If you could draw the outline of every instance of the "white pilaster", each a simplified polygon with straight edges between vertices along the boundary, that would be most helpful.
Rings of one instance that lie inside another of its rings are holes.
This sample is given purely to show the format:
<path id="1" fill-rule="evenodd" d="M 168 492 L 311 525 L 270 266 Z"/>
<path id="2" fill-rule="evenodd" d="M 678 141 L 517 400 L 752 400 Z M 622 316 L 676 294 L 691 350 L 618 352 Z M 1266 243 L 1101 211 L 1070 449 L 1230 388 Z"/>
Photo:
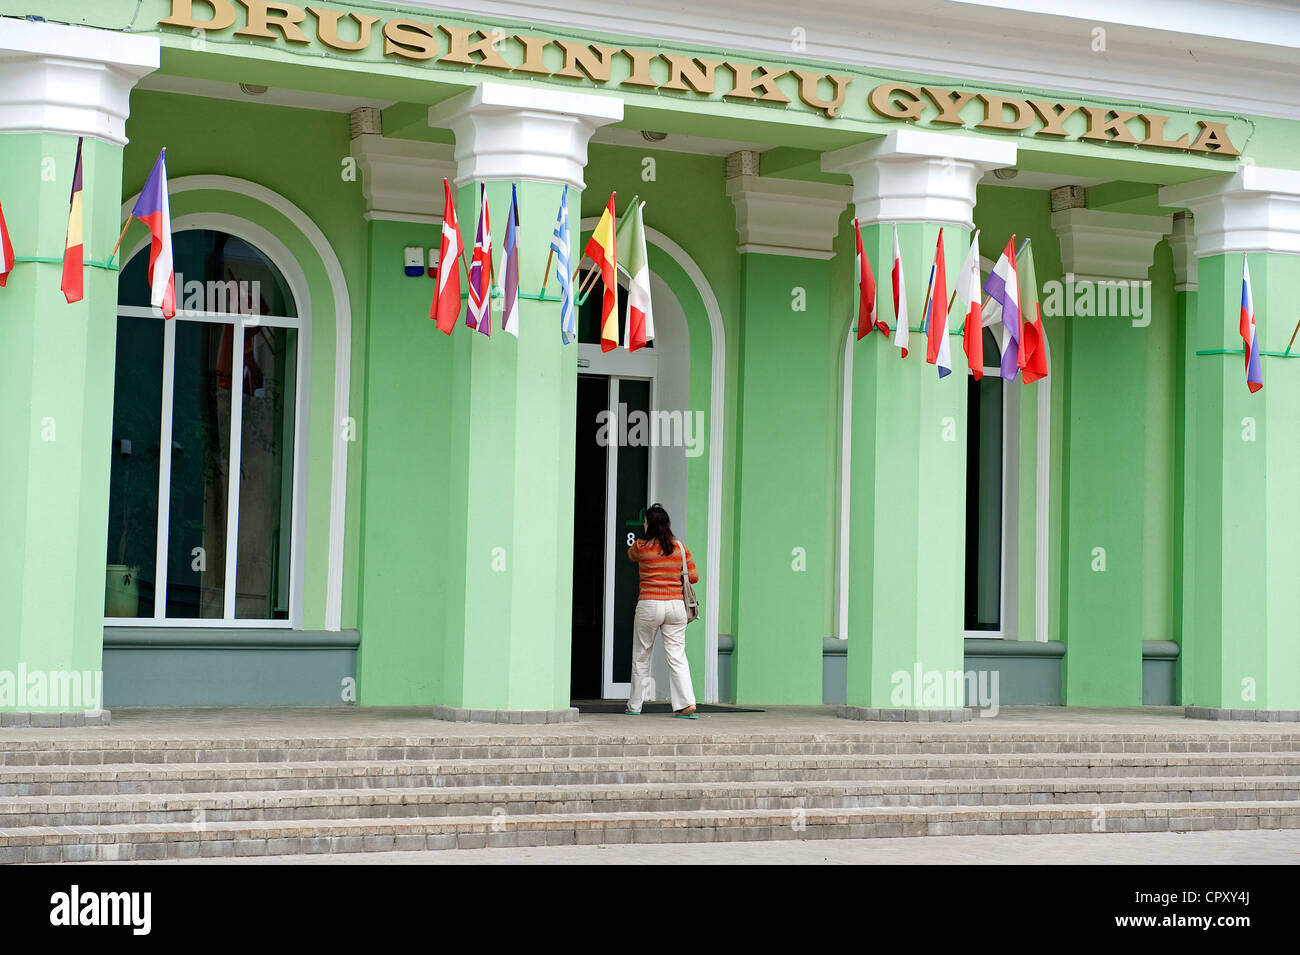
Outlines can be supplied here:
<path id="1" fill-rule="evenodd" d="M 1196 242 L 1195 255 L 1199 257 L 1228 253 L 1263 252 L 1300 254 L 1300 171 L 1245 165 L 1233 174 L 1164 187 L 1159 190 L 1159 202 L 1164 206 L 1187 209 L 1194 214 Z"/>
<path id="2" fill-rule="evenodd" d="M 726 188 L 735 205 L 740 252 L 786 255 L 829 260 L 833 255 L 833 244 L 838 231 L 839 219 L 851 195 L 850 187 L 822 183 L 761 177 L 756 175 L 742 175 L 728 180 Z"/>
<path id="3" fill-rule="evenodd" d="M 906 128 L 892 130 L 883 137 L 822 155 L 822 170 L 850 174 L 853 179 L 852 197 L 861 225 L 885 222 L 921 222 L 956 225 L 971 230 L 977 183 L 986 170 L 1015 165 L 1017 148 L 1011 141 Z"/>
<path id="4" fill-rule="evenodd" d="M 1189 213 L 1175 214 L 1172 221 L 1172 231 L 1169 237 L 1175 274 L 1175 291 L 1197 291 L 1198 287 L 1197 259 L 1195 255 L 1195 226 L 1194 217 Z"/>
<path id="5" fill-rule="evenodd" d="M 1081 280 L 1146 280 L 1154 257 L 1155 246 L 1172 228 L 1172 217 L 1129 214 L 1079 208 L 1072 208 L 1051 214 L 1052 227 L 1059 237 L 1063 270 Z"/>
<path id="6" fill-rule="evenodd" d="M 450 128 L 455 136 L 454 158 L 457 164 L 456 185 L 485 180 L 527 180 L 564 183 L 580 189 L 585 188 L 583 177 L 590 137 L 599 127 L 623 120 L 623 100 L 611 96 L 548 90 L 489 82 L 485 82 L 429 110 L 430 126 Z"/>
<path id="7" fill-rule="evenodd" d="M 125 125 L 129 110 L 129 93 L 139 80 L 160 66 L 160 43 L 156 37 L 10 18 L 0 20 L 0 133 L 57 133 L 91 137 L 120 146 L 126 144 Z"/>
<path id="8" fill-rule="evenodd" d="M 450 145 L 387 138 L 367 132 L 352 139 L 352 150 L 362 174 L 362 190 L 367 203 L 366 219 L 441 224 L 445 195 L 440 182 L 443 178 L 454 178 L 458 169 Z"/>

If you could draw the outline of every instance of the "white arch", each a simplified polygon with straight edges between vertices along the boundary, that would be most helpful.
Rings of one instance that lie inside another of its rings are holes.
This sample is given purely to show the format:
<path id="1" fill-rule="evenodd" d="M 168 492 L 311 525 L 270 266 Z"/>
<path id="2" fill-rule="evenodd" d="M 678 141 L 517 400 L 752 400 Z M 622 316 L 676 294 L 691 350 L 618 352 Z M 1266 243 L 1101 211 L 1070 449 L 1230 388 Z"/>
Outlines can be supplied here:
<path id="1" fill-rule="evenodd" d="M 718 637 L 720 588 L 723 438 L 724 433 L 725 333 L 720 307 L 709 283 L 701 269 L 681 246 L 662 232 L 647 226 L 645 230 L 648 241 L 673 259 L 692 281 L 704 305 L 711 333 L 711 365 L 708 484 L 706 586 L 704 606 L 705 634 L 705 702 L 718 702 Z M 580 223 L 580 230 L 589 231 L 598 223 L 598 217 L 586 217 Z"/>
<path id="2" fill-rule="evenodd" d="M 349 291 L 341 263 L 322 231 L 306 213 L 281 195 L 257 183 L 234 177 L 218 175 L 196 175 L 178 178 L 169 183 L 169 194 L 174 195 L 195 191 L 227 192 L 249 198 L 278 212 L 291 222 L 316 251 L 328 276 L 334 301 L 335 334 L 334 421 L 331 428 L 332 440 L 331 493 L 325 622 L 325 630 L 341 630 L 341 615 L 347 491 L 347 442 L 343 436 L 342 422 L 347 415 L 349 401 L 352 316 Z M 122 205 L 122 222 L 126 221 L 138 198 L 138 192 Z M 264 237 L 270 234 L 258 229 Z M 304 444 L 307 436 L 300 434 Z"/>

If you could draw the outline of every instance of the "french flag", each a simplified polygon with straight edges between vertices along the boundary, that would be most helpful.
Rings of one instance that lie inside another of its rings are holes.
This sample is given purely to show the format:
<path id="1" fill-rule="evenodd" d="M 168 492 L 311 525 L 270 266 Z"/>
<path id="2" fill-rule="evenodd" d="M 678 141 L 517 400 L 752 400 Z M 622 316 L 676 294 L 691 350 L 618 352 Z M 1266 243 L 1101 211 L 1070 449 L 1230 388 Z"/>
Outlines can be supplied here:
<path id="1" fill-rule="evenodd" d="M 1248 262 L 1243 261 L 1243 278 L 1240 323 L 1240 334 L 1244 344 L 1245 366 L 1248 389 L 1252 394 L 1258 392 L 1263 386 L 1261 366 L 1260 348 L 1255 318 Z"/>
<path id="2" fill-rule="evenodd" d="M 169 319 L 175 316 L 175 292 L 174 261 L 166 166 L 165 162 L 166 152 L 165 147 L 160 153 L 131 214 L 149 227 L 152 236 L 148 272 L 151 289 L 150 303 L 161 310 L 164 318 Z"/>
<path id="3" fill-rule="evenodd" d="M 1019 345 L 1021 320 L 1019 302 L 1019 287 L 1016 263 L 1015 235 L 1009 241 L 984 285 L 984 290 L 1000 312 L 1004 331 L 1004 345 L 1001 363 L 1001 377 L 1009 381 L 1015 380 L 1019 366 Z"/>
<path id="4" fill-rule="evenodd" d="M 948 337 L 948 297 L 946 279 L 946 267 L 943 244 L 943 231 L 940 227 L 935 259 L 931 272 L 927 314 L 925 320 L 927 336 L 927 362 L 937 366 L 939 378 L 943 378 L 951 373 L 950 347 Z"/>
<path id="5" fill-rule="evenodd" d="M 0 207 L 0 287 L 5 287 L 9 275 L 15 263 L 15 258 L 2 207 Z"/>
<path id="6" fill-rule="evenodd" d="M 894 344 L 901 349 L 901 358 L 907 358 L 909 329 L 907 311 L 906 292 L 896 223 L 893 228 L 893 256 L 892 279 L 894 306 L 896 321 Z"/>

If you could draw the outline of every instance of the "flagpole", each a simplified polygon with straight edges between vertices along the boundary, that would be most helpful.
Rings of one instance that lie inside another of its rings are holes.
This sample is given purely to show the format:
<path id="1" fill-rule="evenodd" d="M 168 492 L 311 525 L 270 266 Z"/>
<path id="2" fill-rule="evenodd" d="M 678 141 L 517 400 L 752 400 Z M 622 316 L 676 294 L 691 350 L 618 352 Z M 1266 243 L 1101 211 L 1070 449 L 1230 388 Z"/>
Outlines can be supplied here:
<path id="1" fill-rule="evenodd" d="M 548 258 L 545 265 L 543 275 L 543 282 L 538 295 L 544 295 L 549 281 L 549 268 L 553 258 L 554 252 L 554 246 L 552 245 L 548 253 Z"/>
<path id="2" fill-rule="evenodd" d="M 110 265 L 117 254 L 124 240 L 132 221 L 132 216 L 128 215 L 127 220 L 118 239 L 107 261 Z"/>
<path id="3" fill-rule="evenodd" d="M 1285 353 L 1289 355 L 1293 344 L 1296 339 L 1298 333 L 1300 333 L 1300 322 L 1298 322 L 1289 342 Z"/>

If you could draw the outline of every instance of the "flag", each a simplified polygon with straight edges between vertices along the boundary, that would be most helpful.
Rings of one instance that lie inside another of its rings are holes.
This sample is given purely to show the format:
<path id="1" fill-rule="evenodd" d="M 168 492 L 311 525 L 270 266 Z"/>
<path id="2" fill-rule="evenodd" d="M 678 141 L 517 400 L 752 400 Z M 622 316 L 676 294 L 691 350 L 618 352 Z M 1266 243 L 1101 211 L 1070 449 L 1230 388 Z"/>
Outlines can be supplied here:
<path id="1" fill-rule="evenodd" d="M 69 304 L 83 300 L 84 247 L 83 230 L 83 182 L 82 153 L 83 139 L 79 136 L 71 191 L 69 219 L 65 245 L 61 290 Z"/>
<path id="2" fill-rule="evenodd" d="M 0 205 L 0 287 L 4 287 L 15 263 L 15 258 L 2 207 Z"/>
<path id="3" fill-rule="evenodd" d="M 166 320 L 175 316 L 175 278 L 167 175 L 165 162 L 166 152 L 165 147 L 160 153 L 131 214 L 151 229 L 151 242 L 148 275 L 151 288 L 150 304 L 160 309 Z"/>
<path id="4" fill-rule="evenodd" d="M 901 349 L 901 357 L 906 359 L 908 352 L 908 339 L 909 333 L 905 284 L 896 224 L 893 228 L 893 259 L 892 278 L 894 305 L 896 324 L 894 344 Z"/>
<path id="5" fill-rule="evenodd" d="M 887 323 L 878 319 L 876 311 L 876 285 L 869 261 L 865 254 L 858 220 L 854 218 L 856 246 L 856 268 L 859 291 L 859 305 L 857 323 L 857 339 L 860 340 L 874 329 L 878 329 L 886 337 L 889 331 Z"/>
<path id="6" fill-rule="evenodd" d="M 437 279 L 437 291 L 431 307 L 430 318 L 436 320 L 439 330 L 450 336 L 460 311 L 460 273 L 457 261 L 463 253 L 463 242 L 459 233 L 457 217 L 450 182 L 444 177 L 444 207 Z"/>
<path id="7" fill-rule="evenodd" d="M 995 315 L 999 314 L 1004 328 L 1004 343 L 1001 362 L 1001 376 L 1008 381 L 1015 379 L 1019 365 L 1020 318 L 1019 293 L 1016 262 L 1015 239 L 1012 235 L 983 288 L 989 295 L 995 310 Z"/>
<path id="8" fill-rule="evenodd" d="M 949 375 L 951 371 L 950 345 L 948 339 L 948 297 L 946 279 L 946 267 L 943 244 L 943 230 L 941 226 L 939 232 L 934 263 L 932 267 L 929 295 L 929 305 L 926 318 L 927 342 L 927 363 L 936 365 L 940 379 Z"/>
<path id="9" fill-rule="evenodd" d="M 492 267 L 491 231 L 485 185 L 480 182 L 480 204 L 475 245 L 469 267 L 468 307 L 466 313 L 466 324 L 491 337 L 490 302 Z"/>
<path id="10" fill-rule="evenodd" d="M 654 336 L 648 265 L 643 217 L 644 201 L 626 212 L 618 230 L 617 243 L 619 249 L 626 253 L 626 257 L 620 254 L 618 266 L 629 278 L 627 314 L 627 349 L 632 352 L 646 345 Z"/>
<path id="11" fill-rule="evenodd" d="M 1243 255 L 1243 276 L 1241 310 L 1239 327 L 1244 347 L 1246 379 L 1249 391 L 1253 394 L 1263 388 L 1260 351 L 1260 347 L 1253 306 L 1253 298 L 1247 261 Z"/>
<path id="12" fill-rule="evenodd" d="M 1020 347 L 1018 365 L 1024 385 L 1032 383 L 1048 375 L 1046 351 L 1043 344 L 1044 336 L 1038 290 L 1031 246 L 1027 239 L 1021 253 L 1020 273 L 1026 294 L 1022 296 Z"/>
<path id="13" fill-rule="evenodd" d="M 611 193 L 606 208 L 585 248 L 584 255 L 589 258 L 599 267 L 604 288 L 601 317 L 601 346 L 603 353 L 617 348 L 619 343 L 616 267 L 617 254 L 614 221 L 614 205 L 615 193 Z"/>
<path id="14" fill-rule="evenodd" d="M 963 346 L 973 376 L 977 381 L 983 378 L 983 337 L 978 239 L 979 233 L 977 229 L 972 237 L 971 246 L 959 272 L 957 283 L 957 293 L 964 317 Z"/>
<path id="15" fill-rule="evenodd" d="M 508 214 L 504 252 L 505 262 L 504 295 L 502 330 L 518 338 L 518 319 L 519 301 L 518 290 L 519 280 L 518 229 L 519 225 L 518 216 L 517 187 L 512 183 L 511 207 Z"/>
<path id="16" fill-rule="evenodd" d="M 569 247 L 569 227 L 567 209 L 567 193 L 568 187 L 566 183 L 563 190 L 550 249 L 555 252 L 557 263 L 557 276 L 561 291 L 561 332 L 562 344 L 566 345 L 574 341 L 577 335 L 576 324 L 576 314 L 573 299 L 572 279 Z"/>

